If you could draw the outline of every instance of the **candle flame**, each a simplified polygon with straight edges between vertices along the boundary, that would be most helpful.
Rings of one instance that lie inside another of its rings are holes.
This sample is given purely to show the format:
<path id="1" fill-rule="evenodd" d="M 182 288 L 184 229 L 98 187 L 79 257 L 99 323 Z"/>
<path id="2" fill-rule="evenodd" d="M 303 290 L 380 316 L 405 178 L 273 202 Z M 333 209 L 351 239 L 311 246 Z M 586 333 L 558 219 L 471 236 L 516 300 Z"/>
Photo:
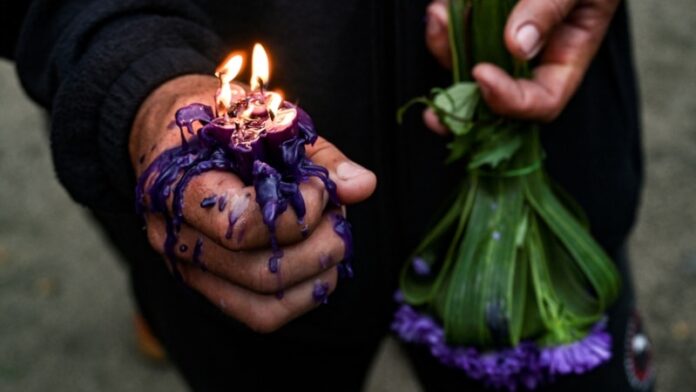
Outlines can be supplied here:
<path id="1" fill-rule="evenodd" d="M 266 106 L 269 114 L 271 118 L 274 118 L 278 112 L 278 111 L 284 100 L 281 94 L 274 92 L 269 92 L 266 96 Z"/>
<path id="2" fill-rule="evenodd" d="M 268 55 L 264 48 L 261 44 L 257 43 L 254 47 L 252 55 L 252 74 L 250 82 L 251 90 L 253 91 L 263 87 L 263 85 L 268 84 L 270 75 L 270 67 Z"/>
<path id="3" fill-rule="evenodd" d="M 243 65 L 243 56 L 239 54 L 232 54 L 214 74 L 220 79 L 221 84 L 216 99 L 218 107 L 218 110 L 226 113 L 227 109 L 231 106 L 232 94 L 232 90 L 230 84 L 240 73 Z"/>
<path id="4" fill-rule="evenodd" d="M 240 72 L 242 68 L 243 64 L 243 55 L 235 53 L 232 53 L 226 60 L 223 65 L 218 68 L 215 75 L 223 81 L 223 83 L 229 83 L 236 78 Z"/>

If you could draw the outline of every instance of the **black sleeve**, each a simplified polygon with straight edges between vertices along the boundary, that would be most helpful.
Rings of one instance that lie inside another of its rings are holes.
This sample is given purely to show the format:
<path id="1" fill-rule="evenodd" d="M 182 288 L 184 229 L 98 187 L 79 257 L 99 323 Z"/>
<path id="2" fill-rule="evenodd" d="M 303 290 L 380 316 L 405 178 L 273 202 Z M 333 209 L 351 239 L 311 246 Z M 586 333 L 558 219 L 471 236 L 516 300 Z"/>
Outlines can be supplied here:
<path id="1" fill-rule="evenodd" d="M 14 56 L 21 81 L 28 95 L 52 112 L 51 146 L 56 175 L 75 200 L 92 208 L 113 211 L 133 210 L 134 175 L 128 155 L 128 142 L 131 125 L 139 107 L 150 91 L 169 79 L 183 74 L 196 73 L 211 74 L 222 52 L 220 40 L 208 27 L 206 16 L 192 1 L 179 0 L 36 0 L 31 5 L 21 26 Z"/>
<path id="2" fill-rule="evenodd" d="M 17 2 L 4 1 L 0 3 L 0 57 L 12 60 L 13 59 L 20 28 L 25 16 L 30 3 L 29 1 Z"/>

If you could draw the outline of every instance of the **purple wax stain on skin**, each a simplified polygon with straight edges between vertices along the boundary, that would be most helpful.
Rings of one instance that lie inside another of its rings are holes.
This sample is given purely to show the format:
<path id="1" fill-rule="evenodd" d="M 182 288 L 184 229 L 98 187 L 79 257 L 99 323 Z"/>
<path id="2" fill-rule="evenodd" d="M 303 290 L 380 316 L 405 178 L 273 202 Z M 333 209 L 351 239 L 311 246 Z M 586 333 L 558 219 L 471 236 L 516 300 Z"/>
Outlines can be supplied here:
<path id="1" fill-rule="evenodd" d="M 426 277 L 431 274 L 431 269 L 430 265 L 427 261 L 420 257 L 414 257 L 411 265 L 416 275 Z"/>
<path id="2" fill-rule="evenodd" d="M 218 211 L 222 212 L 223 211 L 224 211 L 226 207 L 228 202 L 228 198 L 227 194 L 224 194 L 218 198 Z"/>
<path id="3" fill-rule="evenodd" d="M 210 196 L 205 198 L 201 201 L 200 206 L 202 208 L 207 209 L 211 208 L 217 204 L 217 195 L 212 195 Z"/>
<path id="4" fill-rule="evenodd" d="M 268 268 L 270 272 L 274 274 L 278 273 L 280 269 L 280 265 L 283 254 L 282 251 L 279 250 L 270 257 L 268 264 Z"/>
<path id="5" fill-rule="evenodd" d="M 328 303 L 328 298 L 330 286 L 329 283 L 318 280 L 314 282 L 314 286 L 312 296 L 316 303 L 321 303 L 325 304 Z"/>
<path id="6" fill-rule="evenodd" d="M 228 216 L 228 222 L 229 222 L 227 231 L 225 235 L 226 239 L 231 239 L 233 235 L 234 228 L 241 215 L 245 212 L 248 207 L 250 199 L 246 196 L 234 195 L 231 204 L 231 211 Z"/>
<path id="7" fill-rule="evenodd" d="M 334 224 L 333 225 L 334 232 L 342 239 L 345 248 L 343 261 L 338 266 L 339 278 L 353 278 L 354 273 L 351 262 L 353 254 L 353 242 L 351 228 L 350 224 L 342 214 L 333 214 L 332 216 Z"/>
<path id="8" fill-rule="evenodd" d="M 236 241 L 238 244 L 242 242 L 244 238 L 245 234 L 245 228 L 243 227 L 241 227 L 241 229 L 237 231 Z"/>
<path id="9" fill-rule="evenodd" d="M 202 270 L 207 272 L 207 268 L 201 258 L 202 255 L 203 241 L 201 238 L 198 238 L 194 247 L 192 259 L 192 262 Z"/>
<path id="10" fill-rule="evenodd" d="M 309 230 L 308 226 L 305 222 L 304 219 L 298 219 L 298 224 L 300 227 L 301 234 L 303 239 L 304 239 L 308 238 L 309 234 Z"/>
<path id="11" fill-rule="evenodd" d="M 243 128 L 227 126 L 222 118 L 215 118 L 211 107 L 201 104 L 194 104 L 181 108 L 176 115 L 176 121 L 182 138 L 181 145 L 162 152 L 141 175 L 136 186 L 136 206 L 138 213 L 150 212 L 162 215 L 166 222 L 165 256 L 173 267 L 176 261 L 175 254 L 179 230 L 184 220 L 183 211 L 185 190 L 193 178 L 209 171 L 222 171 L 236 174 L 248 185 L 254 185 L 257 195 L 256 200 L 262 212 L 265 224 L 268 228 L 274 257 L 269 260 L 269 270 L 279 271 L 282 252 L 275 237 L 275 221 L 289 206 L 294 209 L 301 227 L 305 213 L 305 204 L 299 189 L 299 184 L 315 177 L 322 181 L 333 206 L 339 206 L 335 184 L 328 176 L 328 171 L 323 167 L 316 165 L 306 158 L 305 145 L 314 143 L 318 138 L 311 120 L 305 111 L 285 101 L 281 107 L 297 114 L 295 118 L 285 116 L 285 121 L 281 123 L 271 122 L 274 126 L 267 132 L 260 128 L 269 122 L 268 118 L 253 119 L 249 124 L 251 132 L 244 135 Z M 344 219 L 336 218 L 334 229 L 346 245 L 346 260 L 352 255 L 352 238 L 350 234 L 350 226 Z M 344 261 L 340 268 L 344 275 L 352 276 L 352 269 L 349 262 Z M 233 206 L 230 216 L 231 227 L 241 213 L 241 204 L 238 210 Z M 213 208 L 216 199 L 205 199 L 201 204 L 201 208 Z M 216 200 L 220 211 L 225 210 L 227 201 L 225 196 Z M 194 248 L 195 259 L 200 260 L 202 242 Z M 236 234 L 237 241 L 242 242 L 244 231 L 242 227 Z M 168 198 L 173 195 L 172 212 L 168 207 Z M 201 128 L 194 132 L 194 125 L 197 121 Z M 185 129 L 191 137 L 184 137 Z M 176 276 L 178 269 L 172 268 Z"/>
<path id="12" fill-rule="evenodd" d="M 283 290 L 280 290 L 275 293 L 275 297 L 279 300 L 281 300 L 283 299 L 285 294 Z"/>
<path id="13" fill-rule="evenodd" d="M 331 256 L 326 254 L 321 254 L 319 260 L 319 265 L 321 270 L 325 270 L 329 268 L 333 261 Z"/>
<path id="14" fill-rule="evenodd" d="M 181 244 L 179 247 L 179 251 L 182 253 L 184 253 L 188 251 L 188 246 L 185 244 Z"/>

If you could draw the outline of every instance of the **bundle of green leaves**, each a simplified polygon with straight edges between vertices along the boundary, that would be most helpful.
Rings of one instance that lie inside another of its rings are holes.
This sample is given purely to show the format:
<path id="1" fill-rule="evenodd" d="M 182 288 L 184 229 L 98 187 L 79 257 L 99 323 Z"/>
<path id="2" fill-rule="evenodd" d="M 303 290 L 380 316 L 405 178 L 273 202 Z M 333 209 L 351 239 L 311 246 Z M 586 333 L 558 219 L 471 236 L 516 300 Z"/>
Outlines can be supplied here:
<path id="1" fill-rule="evenodd" d="M 552 182 L 544 169 L 538 124 L 496 116 L 490 111 L 481 97 L 477 86 L 469 77 L 473 65 L 484 61 L 495 64 L 517 77 L 530 77 L 528 65 L 513 59 L 504 46 L 503 33 L 507 18 L 515 4 L 516 0 L 450 0 L 450 37 L 454 84 L 446 89 L 433 89 L 431 97 L 417 98 L 411 103 L 423 103 L 433 108 L 442 123 L 453 135 L 449 162 L 465 161 L 468 169 L 450 206 L 431 229 L 402 269 L 399 300 L 404 304 L 395 318 L 394 329 L 404 340 L 430 345 L 433 354 L 449 365 L 458 366 L 476 378 L 473 358 L 457 358 L 456 349 L 473 348 L 478 353 L 497 352 L 510 358 L 531 343 L 533 354 L 515 358 L 528 364 L 527 374 L 534 366 L 546 366 L 546 374 L 587 371 L 610 357 L 608 337 L 598 326 L 619 291 L 619 276 L 612 261 L 592 237 L 582 211 L 570 197 Z M 511 381 L 492 378 L 487 383 L 505 385 Z M 553 357 L 575 355 L 577 360 Z M 557 348 L 565 348 L 573 352 L 552 351 Z M 603 333 L 596 341 L 594 333 Z"/>

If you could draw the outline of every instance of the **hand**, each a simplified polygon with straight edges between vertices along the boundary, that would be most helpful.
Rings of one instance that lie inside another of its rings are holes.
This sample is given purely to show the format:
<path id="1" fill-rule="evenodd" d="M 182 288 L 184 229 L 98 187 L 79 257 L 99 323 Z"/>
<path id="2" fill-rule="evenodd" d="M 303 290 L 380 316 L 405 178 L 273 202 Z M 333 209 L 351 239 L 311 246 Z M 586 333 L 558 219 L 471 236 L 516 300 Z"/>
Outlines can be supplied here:
<path id="1" fill-rule="evenodd" d="M 529 60 L 539 55 L 539 64 L 533 71 L 533 80 L 516 80 L 494 64 L 478 64 L 473 71 L 473 77 L 478 82 L 484 99 L 493 111 L 503 116 L 546 122 L 552 121 L 560 114 L 576 91 L 600 45 L 617 8 L 620 0 L 520 0 L 509 17 L 505 30 L 506 45 L 512 55 L 521 60 Z M 428 8 L 428 22 L 426 38 L 429 47 L 435 56 L 444 66 L 452 67 L 447 31 L 448 22 L 446 0 L 435 0 Z M 427 111 L 424 116 L 427 125 L 435 131 L 444 132 L 433 111 Z"/>
<path id="2" fill-rule="evenodd" d="M 330 292 L 335 289 L 337 278 L 337 265 L 344 257 L 344 243 L 333 231 L 332 214 L 341 214 L 340 210 L 326 210 L 328 196 L 321 182 L 314 179 L 300 185 L 307 209 L 305 220 L 310 234 L 304 239 L 294 213 L 290 207 L 277 221 L 277 237 L 284 253 L 278 273 L 270 273 L 268 266 L 272 253 L 269 242 L 269 234 L 255 200 L 253 186 L 245 186 L 238 177 L 230 173 L 210 172 L 193 179 L 185 193 L 184 220 L 179 237 L 179 243 L 188 245 L 185 252 L 177 246 L 178 268 L 185 283 L 202 294 L 225 313 L 259 332 L 270 332 L 318 305 L 313 298 L 314 282 L 327 283 Z M 153 160 L 166 150 L 180 145 L 180 135 L 177 129 L 172 129 L 171 123 L 177 109 L 188 104 L 198 102 L 213 105 L 213 97 L 218 85 L 217 79 L 208 76 L 188 75 L 168 81 L 151 94 L 142 105 L 135 119 L 130 139 L 129 152 L 137 175 L 141 174 Z M 376 186 L 376 178 L 373 173 L 352 162 L 330 143 L 320 138 L 314 146 L 308 146 L 307 155 L 314 162 L 327 168 L 336 184 L 340 201 L 346 204 L 356 203 L 370 197 Z M 163 254 L 166 235 L 164 216 L 149 213 L 145 216 L 149 240 L 154 249 Z M 200 202 L 208 196 L 227 194 L 229 202 L 223 213 L 216 208 L 206 209 L 200 208 Z M 228 214 L 234 208 L 240 208 L 244 211 L 234 227 L 235 235 L 228 239 L 225 235 L 229 225 Z M 199 239 L 202 243 L 201 263 L 207 267 L 205 271 L 194 264 L 193 249 Z M 275 295 L 282 291 L 284 296 L 280 299 Z"/>

